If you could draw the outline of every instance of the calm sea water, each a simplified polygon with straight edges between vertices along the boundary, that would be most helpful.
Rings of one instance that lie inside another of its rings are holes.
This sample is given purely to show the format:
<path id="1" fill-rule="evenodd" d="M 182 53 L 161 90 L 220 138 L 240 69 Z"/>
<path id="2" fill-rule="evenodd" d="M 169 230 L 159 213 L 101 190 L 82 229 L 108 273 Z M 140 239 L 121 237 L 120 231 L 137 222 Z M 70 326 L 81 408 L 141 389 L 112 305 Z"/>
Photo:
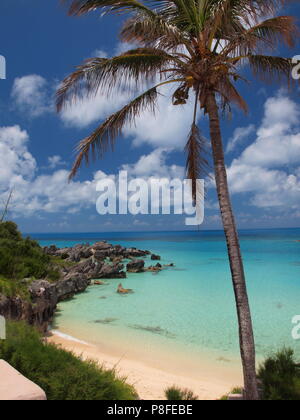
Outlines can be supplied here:
<path id="1" fill-rule="evenodd" d="M 162 256 L 162 264 L 175 263 L 176 267 L 168 269 L 155 276 L 151 273 L 139 274 L 130 274 L 123 282 L 123 286 L 134 290 L 134 294 L 122 297 L 115 293 L 119 280 L 108 280 L 105 286 L 92 286 L 84 293 L 67 302 L 62 303 L 55 321 L 55 328 L 83 340 L 97 344 L 103 343 L 104 337 L 115 345 L 125 339 L 127 346 L 135 347 L 137 342 L 146 349 L 161 345 L 167 350 L 183 349 L 184 353 L 202 351 L 213 352 L 224 360 L 238 355 L 237 325 L 234 299 L 223 232 L 218 231 L 201 232 L 109 233 L 101 234 L 67 234 L 31 235 L 43 245 L 55 244 L 61 248 L 84 242 L 94 242 L 105 238 L 112 243 L 147 249 Z M 293 348 L 300 357 L 300 343 L 292 339 L 292 318 L 300 312 L 300 242 L 300 229 L 287 229 L 285 230 L 252 230 L 240 232 L 253 317 L 258 355 L 264 356 L 285 345 Z"/>

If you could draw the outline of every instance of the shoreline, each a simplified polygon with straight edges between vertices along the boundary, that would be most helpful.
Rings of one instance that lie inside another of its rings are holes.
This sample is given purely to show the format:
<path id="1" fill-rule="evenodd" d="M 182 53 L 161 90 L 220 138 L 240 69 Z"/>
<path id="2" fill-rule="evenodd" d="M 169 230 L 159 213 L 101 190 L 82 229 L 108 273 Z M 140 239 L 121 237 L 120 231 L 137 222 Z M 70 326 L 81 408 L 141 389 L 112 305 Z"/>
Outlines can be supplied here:
<path id="1" fill-rule="evenodd" d="M 54 330 L 51 337 L 47 338 L 47 343 L 52 343 L 64 349 L 72 352 L 83 359 L 91 359 L 108 369 L 116 369 L 118 376 L 127 378 L 126 381 L 135 387 L 141 400 L 165 400 L 164 392 L 166 388 L 176 385 L 182 388 L 186 388 L 190 389 L 198 396 L 200 400 L 214 400 L 218 399 L 225 394 L 228 394 L 232 388 L 240 383 L 242 376 L 238 369 L 224 369 L 222 376 L 219 371 L 212 372 L 213 366 L 208 368 L 205 360 L 199 362 L 203 372 L 199 372 L 199 380 L 188 373 L 179 373 L 169 366 L 165 368 L 152 366 L 143 360 L 135 358 L 135 359 L 124 356 L 119 348 L 120 355 L 104 352 L 100 347 L 75 338 Z"/>

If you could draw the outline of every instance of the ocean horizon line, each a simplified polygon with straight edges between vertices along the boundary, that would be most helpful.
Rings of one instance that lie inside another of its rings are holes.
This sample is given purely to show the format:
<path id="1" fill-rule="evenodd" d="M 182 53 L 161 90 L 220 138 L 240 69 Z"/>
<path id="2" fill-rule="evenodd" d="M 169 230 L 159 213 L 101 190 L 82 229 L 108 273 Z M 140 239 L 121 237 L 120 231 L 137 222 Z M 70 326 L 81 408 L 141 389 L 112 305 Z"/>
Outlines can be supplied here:
<path id="1" fill-rule="evenodd" d="M 113 234 L 141 234 L 162 233 L 160 234 L 167 233 L 196 233 L 219 232 L 225 232 L 222 228 L 218 229 L 211 229 L 189 230 L 154 230 L 136 231 L 132 230 L 120 231 L 87 231 L 85 232 L 81 231 L 75 232 L 77 231 L 59 232 L 23 232 L 24 235 L 34 236 L 43 235 L 76 235 L 74 234 L 81 235 L 97 235 L 106 234 L 104 235 Z M 258 227 L 260 228 L 244 228 L 238 229 L 239 232 L 268 231 L 273 231 L 296 230 L 300 230 L 300 226 L 298 227 L 276 227 L 272 228 L 268 227 L 264 228 Z"/>

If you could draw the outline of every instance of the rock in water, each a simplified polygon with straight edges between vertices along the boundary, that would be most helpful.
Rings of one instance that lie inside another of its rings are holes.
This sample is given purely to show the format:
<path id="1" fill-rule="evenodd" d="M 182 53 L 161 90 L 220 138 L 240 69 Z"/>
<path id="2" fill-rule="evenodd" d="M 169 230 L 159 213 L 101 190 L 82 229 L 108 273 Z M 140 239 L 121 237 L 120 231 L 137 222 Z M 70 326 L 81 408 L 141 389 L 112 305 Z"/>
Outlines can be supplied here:
<path id="1" fill-rule="evenodd" d="M 117 293 L 122 294 L 126 294 L 133 293 L 133 290 L 131 289 L 124 289 L 121 283 L 120 283 L 117 290 Z"/>
<path id="2" fill-rule="evenodd" d="M 139 273 L 144 272 L 145 262 L 142 260 L 133 260 L 133 261 L 127 264 L 127 271 L 131 273 Z"/>

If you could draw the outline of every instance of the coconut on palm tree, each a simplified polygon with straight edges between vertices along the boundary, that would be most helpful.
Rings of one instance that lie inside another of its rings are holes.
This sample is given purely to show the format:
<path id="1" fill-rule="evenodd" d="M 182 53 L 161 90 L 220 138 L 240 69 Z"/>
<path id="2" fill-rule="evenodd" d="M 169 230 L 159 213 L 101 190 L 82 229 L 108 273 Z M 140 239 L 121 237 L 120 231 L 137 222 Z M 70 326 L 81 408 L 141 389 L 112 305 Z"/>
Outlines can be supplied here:
<path id="1" fill-rule="evenodd" d="M 254 337 L 243 263 L 238 235 L 229 192 L 220 125 L 220 110 L 235 104 L 246 112 L 248 106 L 235 87 L 237 81 L 244 80 L 240 72 L 248 65 L 254 74 L 270 81 L 290 80 L 292 60 L 273 55 L 281 41 L 291 48 L 297 34 L 297 28 L 293 17 L 277 15 L 279 4 L 285 4 L 284 0 L 131 0 L 71 0 L 70 15 L 79 15 L 98 10 L 105 13 L 128 13 L 129 17 L 124 24 L 120 35 L 123 42 L 135 43 L 139 46 L 113 58 L 91 58 L 64 80 L 57 94 L 57 107 L 59 111 L 74 99 L 99 92 L 109 95 L 113 91 L 130 86 L 134 93 L 142 86 L 152 86 L 110 117 L 78 145 L 78 154 L 69 178 L 74 177 L 84 161 L 88 164 L 91 155 L 102 155 L 121 134 L 123 127 L 134 122 L 141 112 L 148 110 L 154 111 L 161 87 L 165 85 L 174 86 L 172 100 L 174 106 L 185 105 L 190 97 L 195 98 L 195 111 L 191 117 L 193 121 L 186 148 L 188 157 L 187 166 L 188 177 L 193 180 L 193 194 L 196 194 L 196 181 L 200 175 L 202 160 L 202 141 L 197 122 L 197 113 L 201 108 L 208 117 L 217 191 L 227 244 L 238 316 L 240 345 L 244 377 L 245 399 L 254 400 L 259 398 L 257 385 Z"/>

